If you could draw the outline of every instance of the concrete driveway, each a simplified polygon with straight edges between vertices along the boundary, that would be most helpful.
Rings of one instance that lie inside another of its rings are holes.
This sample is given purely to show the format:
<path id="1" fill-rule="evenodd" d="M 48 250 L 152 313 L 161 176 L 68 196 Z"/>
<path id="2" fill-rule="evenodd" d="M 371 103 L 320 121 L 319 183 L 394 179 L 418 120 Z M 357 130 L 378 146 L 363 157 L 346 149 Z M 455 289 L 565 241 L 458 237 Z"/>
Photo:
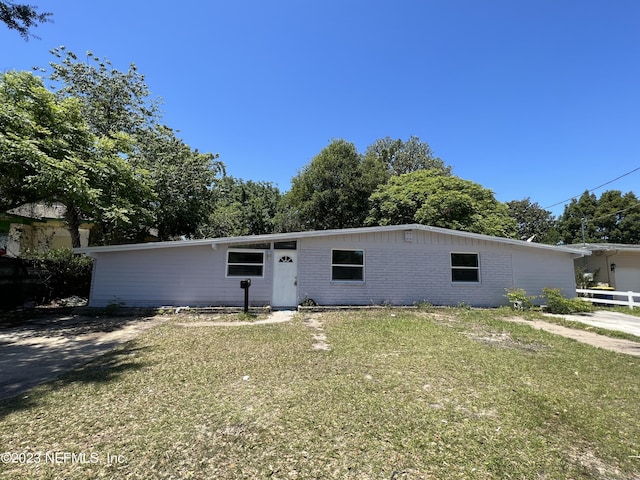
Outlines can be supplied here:
<path id="1" fill-rule="evenodd" d="M 561 317 L 571 321 L 581 322 L 589 325 L 606 329 L 619 331 L 635 335 L 640 337 L 640 317 L 625 314 L 617 312 L 599 310 L 592 313 L 568 315 L 552 315 L 550 316 Z"/>
<path id="2" fill-rule="evenodd" d="M 160 317 L 146 318 L 139 317 L 101 318 L 74 316 L 48 316 L 32 320 L 13 328 L 0 329 L 0 399 L 13 397 L 41 383 L 47 382 L 72 369 L 80 366 L 136 337 L 146 330 L 166 320 Z"/>

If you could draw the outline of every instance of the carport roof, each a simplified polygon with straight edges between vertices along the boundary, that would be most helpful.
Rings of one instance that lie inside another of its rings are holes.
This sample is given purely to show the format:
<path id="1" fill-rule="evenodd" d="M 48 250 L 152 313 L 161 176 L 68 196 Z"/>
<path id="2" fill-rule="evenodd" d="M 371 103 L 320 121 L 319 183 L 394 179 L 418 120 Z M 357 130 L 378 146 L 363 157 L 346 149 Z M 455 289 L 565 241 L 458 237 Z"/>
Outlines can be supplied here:
<path id="1" fill-rule="evenodd" d="M 572 245 L 572 246 L 587 250 L 591 252 L 596 251 L 608 251 L 629 252 L 633 252 L 640 253 L 640 245 L 636 244 L 603 243 L 584 243 L 586 244 Z"/>
<path id="2" fill-rule="evenodd" d="M 74 249 L 75 253 L 92 255 L 91 254 L 166 248 L 180 248 L 207 245 L 213 247 L 219 245 L 261 243 L 276 241 L 281 241 L 330 236 L 373 233 L 393 231 L 422 231 L 492 242 L 529 248 L 542 249 L 568 253 L 578 256 L 590 255 L 590 251 L 576 245 L 568 246 L 557 246 L 486 235 L 418 224 L 365 227 L 268 234 L 189 240 L 142 243 L 78 248 Z"/>

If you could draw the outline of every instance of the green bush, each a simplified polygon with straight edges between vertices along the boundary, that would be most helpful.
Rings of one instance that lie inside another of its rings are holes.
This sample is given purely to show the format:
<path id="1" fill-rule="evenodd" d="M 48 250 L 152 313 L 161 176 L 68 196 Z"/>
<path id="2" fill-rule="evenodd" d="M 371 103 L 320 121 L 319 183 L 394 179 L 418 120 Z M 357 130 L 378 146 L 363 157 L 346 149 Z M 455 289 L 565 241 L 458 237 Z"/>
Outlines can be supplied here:
<path id="1" fill-rule="evenodd" d="M 534 307 L 534 303 L 533 302 L 536 298 L 536 296 L 527 296 L 526 291 L 520 288 L 508 288 L 505 289 L 507 293 L 504 295 L 509 301 L 513 309 L 520 310 L 528 310 Z"/>
<path id="2" fill-rule="evenodd" d="M 559 314 L 566 314 L 586 312 L 591 312 L 595 310 L 591 303 L 584 301 L 577 297 L 572 299 L 564 297 L 561 293 L 561 289 L 553 288 L 543 288 L 543 296 L 546 300 L 547 306 L 550 313 Z"/>
<path id="3" fill-rule="evenodd" d="M 26 264 L 33 270 L 45 289 L 44 297 L 40 300 L 46 302 L 56 299 L 77 296 L 86 298 L 89 296 L 91 280 L 93 261 L 90 257 L 76 255 L 69 249 L 57 249 L 42 253 L 29 251 L 22 257 Z"/>

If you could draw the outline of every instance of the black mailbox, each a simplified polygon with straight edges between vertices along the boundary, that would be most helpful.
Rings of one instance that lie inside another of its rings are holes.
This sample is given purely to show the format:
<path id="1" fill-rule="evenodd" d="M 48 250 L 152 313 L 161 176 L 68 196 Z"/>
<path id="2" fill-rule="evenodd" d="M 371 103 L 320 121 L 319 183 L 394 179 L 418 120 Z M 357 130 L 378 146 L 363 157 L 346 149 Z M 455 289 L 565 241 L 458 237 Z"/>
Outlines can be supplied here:
<path id="1" fill-rule="evenodd" d="M 251 282 L 250 278 L 245 280 L 241 280 L 240 283 L 240 287 L 245 290 L 244 291 L 244 312 L 248 314 L 249 306 L 249 287 L 251 286 Z"/>

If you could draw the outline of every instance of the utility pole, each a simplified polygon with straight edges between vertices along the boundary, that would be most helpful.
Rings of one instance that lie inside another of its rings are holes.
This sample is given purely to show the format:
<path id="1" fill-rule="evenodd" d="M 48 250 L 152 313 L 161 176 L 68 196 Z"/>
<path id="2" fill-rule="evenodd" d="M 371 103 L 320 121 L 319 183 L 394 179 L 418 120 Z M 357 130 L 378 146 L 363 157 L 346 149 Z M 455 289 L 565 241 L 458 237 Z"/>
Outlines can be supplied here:
<path id="1" fill-rule="evenodd" d="M 586 244 L 585 239 L 585 217 L 582 217 L 581 221 L 581 225 L 582 239 L 583 245 Z"/>

